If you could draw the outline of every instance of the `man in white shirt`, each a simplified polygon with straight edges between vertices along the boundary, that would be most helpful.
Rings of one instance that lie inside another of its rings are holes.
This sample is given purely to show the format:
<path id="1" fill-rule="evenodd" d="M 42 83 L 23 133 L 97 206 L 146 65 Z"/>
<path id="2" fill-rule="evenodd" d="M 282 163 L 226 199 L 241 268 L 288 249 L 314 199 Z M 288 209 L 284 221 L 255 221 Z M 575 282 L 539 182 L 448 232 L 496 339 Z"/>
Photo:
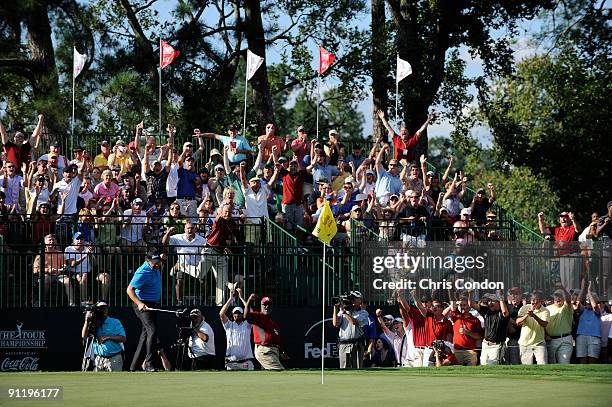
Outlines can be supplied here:
<path id="1" fill-rule="evenodd" d="M 174 267 L 176 279 L 175 289 L 177 302 L 177 305 L 182 305 L 182 296 L 183 274 L 186 273 L 196 278 L 201 278 L 201 270 L 202 254 L 203 250 L 206 245 L 206 239 L 196 233 L 196 226 L 190 222 L 185 223 L 185 232 L 181 234 L 172 234 L 176 231 L 176 227 L 170 227 L 166 232 L 162 238 L 162 244 L 168 244 L 175 247 L 178 259 Z"/>
<path id="2" fill-rule="evenodd" d="M 64 251 L 64 257 L 69 268 L 69 272 L 75 275 L 76 279 L 79 284 L 81 305 L 85 305 L 87 298 L 87 289 L 88 275 L 91 271 L 91 265 L 94 260 L 93 247 L 85 242 L 83 234 L 80 231 L 73 234 L 73 245 L 67 247 Z M 102 284 L 103 298 L 106 298 L 110 281 L 110 276 L 106 273 L 100 273 L 98 279 Z"/>
<path id="3" fill-rule="evenodd" d="M 62 214 L 61 207 L 63 204 L 63 215 L 77 215 L 77 201 L 82 180 L 82 173 L 79 172 L 77 166 L 73 164 L 68 166 L 63 169 L 63 179 L 60 181 L 55 183 L 53 188 L 52 195 L 59 195 L 58 204 L 58 214 Z M 67 201 L 62 203 L 64 193 L 67 193 L 65 200 Z"/>
<path id="4" fill-rule="evenodd" d="M 268 202 L 269 191 L 267 187 L 261 185 L 261 179 L 256 176 L 251 178 L 247 184 L 246 175 L 246 162 L 240 163 L 240 174 L 242 191 L 245 198 L 246 216 L 246 224 L 255 226 L 246 226 L 246 241 L 255 244 L 259 242 L 261 235 L 260 223 L 262 218 L 267 218 L 269 217 L 267 200 Z"/>
<path id="5" fill-rule="evenodd" d="M 16 168 L 16 164 L 10 161 L 5 161 L 0 178 L 0 191 L 4 192 L 6 196 L 5 201 L 5 205 L 15 205 L 18 213 L 20 209 L 20 192 L 23 188 L 23 177 L 17 174 L 18 169 Z"/>
<path id="6" fill-rule="evenodd" d="M 190 311 L 190 317 L 192 321 L 193 332 L 189 339 L 188 345 L 190 350 L 189 355 L 192 360 L 192 370 L 214 369 L 215 355 L 215 346 L 214 333 L 210 325 L 206 322 L 200 310 L 195 308 Z"/>
<path id="7" fill-rule="evenodd" d="M 226 370 L 254 370 L 254 366 L 252 362 L 253 356 L 251 345 L 252 325 L 243 318 L 244 311 L 242 307 L 237 306 L 232 309 L 232 320 L 230 321 L 226 315 L 229 306 L 234 302 L 237 295 L 240 297 L 241 302 L 245 305 L 245 301 L 241 294 L 240 289 L 232 290 L 230 297 L 220 310 L 219 315 L 225 331 L 227 339 L 225 361 L 225 366 Z"/>

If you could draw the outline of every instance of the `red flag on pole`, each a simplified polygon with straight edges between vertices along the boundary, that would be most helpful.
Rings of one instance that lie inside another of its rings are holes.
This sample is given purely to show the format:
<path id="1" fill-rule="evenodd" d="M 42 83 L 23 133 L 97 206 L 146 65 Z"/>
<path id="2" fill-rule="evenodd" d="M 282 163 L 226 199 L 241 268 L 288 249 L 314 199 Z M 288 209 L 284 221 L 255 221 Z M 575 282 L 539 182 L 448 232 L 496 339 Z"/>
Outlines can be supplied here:
<path id="1" fill-rule="evenodd" d="M 320 45 L 319 73 L 321 75 L 323 75 L 329 68 L 332 64 L 336 57 L 337 56 L 328 51 Z"/>
<path id="2" fill-rule="evenodd" d="M 179 56 L 180 52 L 174 49 L 172 46 L 160 39 L 160 70 L 172 63 L 175 58 Z"/>

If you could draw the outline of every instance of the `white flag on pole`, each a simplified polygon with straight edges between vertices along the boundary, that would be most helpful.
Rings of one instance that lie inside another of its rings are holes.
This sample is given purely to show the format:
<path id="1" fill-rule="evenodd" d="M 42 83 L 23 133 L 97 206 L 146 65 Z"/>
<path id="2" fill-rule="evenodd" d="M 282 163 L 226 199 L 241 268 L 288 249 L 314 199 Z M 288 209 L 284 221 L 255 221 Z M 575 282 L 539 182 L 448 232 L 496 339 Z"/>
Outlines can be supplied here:
<path id="1" fill-rule="evenodd" d="M 247 81 L 251 79 L 262 64 L 264 60 L 264 58 L 259 56 L 255 54 L 249 50 L 247 50 Z"/>
<path id="2" fill-rule="evenodd" d="M 396 82 L 398 83 L 412 73 L 412 68 L 409 62 L 402 59 L 398 56 L 397 57 L 397 67 Z"/>
<path id="3" fill-rule="evenodd" d="M 76 49 L 76 47 L 73 47 L 73 78 L 75 78 L 80 74 L 84 67 L 85 63 L 87 59 L 87 55 L 83 54 L 79 54 L 79 53 Z"/>

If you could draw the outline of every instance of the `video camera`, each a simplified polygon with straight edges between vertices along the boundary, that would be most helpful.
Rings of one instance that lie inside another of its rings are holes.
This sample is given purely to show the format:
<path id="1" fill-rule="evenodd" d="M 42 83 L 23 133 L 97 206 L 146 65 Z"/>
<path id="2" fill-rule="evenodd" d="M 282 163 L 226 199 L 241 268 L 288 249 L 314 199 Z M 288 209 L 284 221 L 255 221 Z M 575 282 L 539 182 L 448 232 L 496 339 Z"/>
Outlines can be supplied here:
<path id="1" fill-rule="evenodd" d="M 357 298 L 353 293 L 346 293 L 340 295 L 336 297 L 332 297 L 331 299 L 332 305 L 339 305 L 341 302 L 345 308 L 351 308 L 354 300 Z"/>
<path id="2" fill-rule="evenodd" d="M 446 345 L 444 341 L 442 340 L 434 340 L 431 345 L 432 348 L 436 351 L 444 351 L 444 350 L 446 347 Z"/>
<path id="3" fill-rule="evenodd" d="M 176 326 L 178 330 L 179 335 L 179 339 L 187 340 L 191 336 L 193 332 L 196 327 L 194 323 L 198 316 L 190 315 L 190 310 L 187 308 L 183 308 L 185 309 L 175 311 L 175 314 L 177 318 L 177 322 Z"/>
<path id="4" fill-rule="evenodd" d="M 83 313 L 86 317 L 90 312 L 91 316 L 87 329 L 88 336 L 96 336 L 97 329 L 104 319 L 104 315 L 105 307 L 98 306 L 95 304 L 86 304 L 84 308 Z"/>

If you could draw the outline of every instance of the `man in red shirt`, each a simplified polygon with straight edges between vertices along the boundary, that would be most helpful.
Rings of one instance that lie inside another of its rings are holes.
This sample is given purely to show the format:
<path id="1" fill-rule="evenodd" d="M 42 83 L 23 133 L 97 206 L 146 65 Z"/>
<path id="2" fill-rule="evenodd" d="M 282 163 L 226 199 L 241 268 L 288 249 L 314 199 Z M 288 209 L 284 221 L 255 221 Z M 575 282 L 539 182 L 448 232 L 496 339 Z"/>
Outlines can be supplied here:
<path id="1" fill-rule="evenodd" d="M 304 226 L 304 209 L 302 200 L 303 192 L 303 186 L 306 175 L 306 171 L 301 166 L 299 160 L 292 160 L 289 164 L 289 169 L 288 171 L 277 164 L 276 171 L 277 176 L 273 176 L 274 182 L 279 174 L 282 178 L 283 184 L 282 206 L 285 218 L 285 222 L 288 229 L 294 229 L 295 225 Z"/>
<path id="2" fill-rule="evenodd" d="M 470 308 L 466 297 L 462 297 L 457 301 L 451 301 L 450 307 L 451 311 L 451 316 L 453 320 L 453 340 L 454 352 L 460 365 L 475 366 L 477 363 L 477 340 L 482 339 L 484 333 L 479 319 L 474 316 L 469 312 Z M 457 305 L 460 308 L 457 310 Z"/>
<path id="3" fill-rule="evenodd" d="M 410 293 L 415 305 L 410 305 L 401 293 L 398 293 L 401 307 L 405 310 L 412 323 L 412 338 L 414 344 L 413 361 L 413 367 L 425 367 L 429 366 L 429 357 L 431 353 L 431 343 L 436 339 L 433 327 L 434 316 L 432 311 L 427 310 L 423 304 L 418 298 L 414 289 Z"/>
<path id="4" fill-rule="evenodd" d="M 284 140 L 276 135 L 276 127 L 274 123 L 268 123 L 266 126 L 266 134 L 258 137 L 258 145 L 265 150 L 263 150 L 263 162 L 267 162 L 269 158 L 272 153 L 272 148 L 276 146 L 281 155 L 287 148 L 289 139 Z"/>
<path id="5" fill-rule="evenodd" d="M 34 130 L 30 139 L 26 139 L 25 135 L 18 130 L 15 134 L 12 142 L 10 141 L 7 133 L 1 121 L 0 124 L 0 133 L 3 146 L 6 153 L 6 160 L 14 163 L 16 168 L 16 173 L 21 175 L 21 168 L 23 163 L 29 164 L 31 157 L 31 149 L 37 145 L 44 126 L 43 120 L 44 116 L 39 113 L 37 126 Z"/>
<path id="6" fill-rule="evenodd" d="M 398 135 L 391 127 L 385 117 L 385 113 L 381 110 L 377 110 L 377 114 L 385 127 L 391 135 L 394 148 L 394 158 L 397 160 L 405 159 L 409 163 L 416 161 L 415 148 L 414 148 L 418 143 L 419 139 L 431 121 L 433 117 L 430 113 L 425 122 L 415 133 L 412 137 L 409 137 L 407 128 L 402 124 L 400 127 L 400 134 Z"/>
<path id="7" fill-rule="evenodd" d="M 559 216 L 560 222 L 560 226 L 551 228 L 546 225 L 543 212 L 538 213 L 538 221 L 540 232 L 549 240 L 554 240 L 556 249 L 559 256 L 559 271 L 561 283 L 564 287 L 571 288 L 577 288 L 579 285 L 579 272 L 581 264 L 581 258 L 579 252 L 578 237 L 582 229 L 576 220 L 572 212 L 561 212 Z"/>
<path id="8" fill-rule="evenodd" d="M 259 312 L 251 310 L 251 305 L 258 296 L 254 293 L 249 296 L 245 306 L 244 313 L 244 318 L 253 325 L 253 334 L 255 346 L 255 357 L 264 370 L 283 370 L 284 368 L 280 361 L 280 351 L 281 339 L 278 323 L 271 318 L 271 299 L 268 297 L 263 297 L 261 301 L 262 310 Z"/>
<path id="9" fill-rule="evenodd" d="M 228 266 L 225 254 L 230 252 L 230 246 L 236 243 L 236 239 L 237 225 L 231 216 L 232 210 L 231 204 L 225 203 L 218 210 L 218 214 L 214 221 L 210 233 L 207 238 L 207 246 L 202 250 L 203 258 L 201 267 L 202 273 L 199 279 L 203 280 L 207 275 L 209 270 L 212 269 L 216 282 L 216 305 L 221 306 L 224 304 L 224 294 L 228 279 Z"/>

